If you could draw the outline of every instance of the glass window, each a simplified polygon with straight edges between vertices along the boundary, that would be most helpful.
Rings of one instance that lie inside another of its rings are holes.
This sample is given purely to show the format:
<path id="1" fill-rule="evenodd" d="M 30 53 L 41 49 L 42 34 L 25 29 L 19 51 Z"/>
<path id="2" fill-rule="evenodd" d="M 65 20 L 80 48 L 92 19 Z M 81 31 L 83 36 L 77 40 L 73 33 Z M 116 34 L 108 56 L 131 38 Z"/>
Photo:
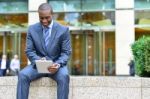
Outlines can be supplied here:
<path id="1" fill-rule="evenodd" d="M 150 9 L 150 0 L 135 0 L 135 8 L 138 9 Z"/>
<path id="2" fill-rule="evenodd" d="M 138 10 L 140 11 L 135 11 L 135 25 L 136 23 L 135 32 L 135 40 L 136 40 L 143 36 L 143 35 L 148 36 L 150 36 L 150 10 L 144 10 L 146 11 Z"/>
<path id="3" fill-rule="evenodd" d="M 76 27 L 83 26 L 111 26 L 115 24 L 115 13 L 114 11 L 112 12 L 83 12 L 79 13 L 75 12 L 64 13 L 66 12 L 56 13 L 54 15 L 54 19 L 60 23 L 64 25 L 73 26 L 78 26 Z"/>
<path id="4" fill-rule="evenodd" d="M 75 26 L 81 26 L 80 13 L 67 13 L 61 12 L 63 13 L 55 13 L 53 18 L 55 18 L 53 19 L 60 23 L 64 25 Z"/>
<path id="5" fill-rule="evenodd" d="M 27 14 L 28 8 L 28 2 L 23 0 L 0 0 L 0 11 L 1 13 L 5 13 L 8 12 L 6 13 L 12 12 L 16 13 L 21 12 L 26 12 Z"/>
<path id="6" fill-rule="evenodd" d="M 111 3 L 110 0 L 49 0 L 48 2 L 51 4 L 54 10 L 54 12 L 59 12 L 64 11 L 62 12 L 66 11 L 65 12 L 84 11 L 94 11 L 109 10 L 114 10 L 115 8 L 115 0 L 111 0 Z"/>
<path id="7" fill-rule="evenodd" d="M 49 0 L 49 3 L 52 5 L 54 12 L 63 12 L 66 11 L 64 12 L 68 11 L 66 12 L 71 11 L 81 11 L 81 2 L 80 4 L 81 0 Z"/>
<path id="8" fill-rule="evenodd" d="M 114 18 L 115 14 L 114 12 L 84 12 L 86 13 L 82 13 L 81 17 L 82 21 L 82 25 L 85 26 L 110 26 L 115 24 L 115 16 Z"/>
<path id="9" fill-rule="evenodd" d="M 148 25 L 149 24 L 150 26 L 150 9 L 149 11 L 147 10 L 145 11 L 135 11 L 135 24 L 141 25 L 145 25 L 143 24 Z"/>
<path id="10" fill-rule="evenodd" d="M 143 36 L 143 35 L 148 36 L 150 36 L 150 0 L 135 0 L 135 26 L 136 24 L 135 29 L 135 40 L 136 40 Z"/>
<path id="11" fill-rule="evenodd" d="M 85 11 L 94 11 L 103 10 L 107 10 L 110 9 L 108 10 L 112 9 L 110 10 L 115 9 L 115 0 L 111 0 L 111 3 L 110 0 L 81 0 L 82 2 L 82 10 Z"/>
<path id="12" fill-rule="evenodd" d="M 5 30 L 6 28 L 7 32 L 9 28 L 11 32 L 12 31 L 15 29 L 20 28 L 26 28 L 27 26 L 28 19 L 28 15 L 26 14 L 0 14 L 0 26 L 1 30 Z"/>

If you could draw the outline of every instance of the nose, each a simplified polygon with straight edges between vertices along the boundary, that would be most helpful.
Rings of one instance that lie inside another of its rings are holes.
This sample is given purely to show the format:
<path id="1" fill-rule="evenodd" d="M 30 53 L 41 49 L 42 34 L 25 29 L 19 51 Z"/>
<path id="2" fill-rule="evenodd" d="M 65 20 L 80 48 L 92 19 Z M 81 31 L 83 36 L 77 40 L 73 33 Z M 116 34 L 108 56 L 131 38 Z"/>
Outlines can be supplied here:
<path id="1" fill-rule="evenodd" d="M 45 18 L 41 20 L 43 23 L 47 22 L 47 20 Z"/>

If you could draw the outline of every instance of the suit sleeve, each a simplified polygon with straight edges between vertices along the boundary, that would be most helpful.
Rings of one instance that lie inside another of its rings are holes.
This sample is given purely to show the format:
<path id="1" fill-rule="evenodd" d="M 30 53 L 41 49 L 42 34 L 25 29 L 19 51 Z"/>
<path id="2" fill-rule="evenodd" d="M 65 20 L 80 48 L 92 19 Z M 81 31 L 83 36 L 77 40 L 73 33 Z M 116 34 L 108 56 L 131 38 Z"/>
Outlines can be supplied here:
<path id="1" fill-rule="evenodd" d="M 34 44 L 30 30 L 31 30 L 31 27 L 29 27 L 26 39 L 26 50 L 25 51 L 27 56 L 30 61 L 30 62 L 35 64 L 35 60 L 38 60 L 42 57 L 40 57 L 36 54 L 36 50 L 34 46 Z"/>
<path id="2" fill-rule="evenodd" d="M 70 55 L 72 51 L 70 37 L 69 29 L 67 28 L 65 32 L 64 34 L 63 32 L 63 34 L 60 39 L 61 39 L 61 52 L 60 57 L 54 62 L 60 64 L 62 66 L 66 65 Z"/>

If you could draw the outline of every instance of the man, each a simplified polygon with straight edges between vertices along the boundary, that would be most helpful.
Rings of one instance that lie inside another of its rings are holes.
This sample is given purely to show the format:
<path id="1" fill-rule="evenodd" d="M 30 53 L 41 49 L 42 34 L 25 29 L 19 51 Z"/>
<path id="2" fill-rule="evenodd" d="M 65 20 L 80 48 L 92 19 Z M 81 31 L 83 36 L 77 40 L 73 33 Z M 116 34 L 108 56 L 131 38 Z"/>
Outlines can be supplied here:
<path id="1" fill-rule="evenodd" d="M 130 61 L 128 65 L 129 65 L 130 71 L 129 69 L 130 76 L 134 76 L 135 75 L 135 71 L 134 60 L 132 59 L 130 59 Z"/>
<path id="2" fill-rule="evenodd" d="M 28 30 L 27 37 L 26 47 L 26 51 L 25 51 L 31 63 L 31 65 L 29 65 L 25 68 L 19 72 L 18 77 L 17 95 L 17 99 L 28 99 L 29 90 L 30 82 L 36 79 L 43 77 L 49 77 L 53 79 L 57 82 L 57 99 L 68 99 L 69 89 L 69 76 L 67 68 L 67 62 L 71 53 L 71 49 L 69 29 L 53 21 L 52 18 L 53 11 L 51 6 L 49 4 L 45 3 L 44 3 L 39 6 L 38 10 L 40 22 L 30 26 Z M 52 66 L 50 66 L 49 65 L 48 70 L 50 73 L 38 73 L 36 68 L 35 61 L 36 60 L 44 60 L 42 59 L 50 60 L 54 61 L 53 62 Z M 48 28 L 48 35 L 46 34 L 47 32 L 45 28 Z"/>
<path id="3" fill-rule="evenodd" d="M 8 60 L 6 55 L 4 53 L 2 56 L 2 59 L 0 59 L 0 76 L 4 76 L 8 73 L 10 64 L 10 61 Z"/>
<path id="4" fill-rule="evenodd" d="M 16 74 L 17 76 L 20 69 L 20 62 L 19 58 L 17 54 L 16 53 L 10 63 L 10 75 L 15 76 Z"/>

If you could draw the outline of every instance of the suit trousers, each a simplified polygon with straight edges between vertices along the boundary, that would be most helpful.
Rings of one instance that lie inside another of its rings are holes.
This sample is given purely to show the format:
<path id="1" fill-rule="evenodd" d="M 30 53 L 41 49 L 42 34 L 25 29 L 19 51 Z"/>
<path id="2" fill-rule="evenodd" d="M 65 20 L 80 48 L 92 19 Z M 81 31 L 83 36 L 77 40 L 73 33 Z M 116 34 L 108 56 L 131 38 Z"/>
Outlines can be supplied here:
<path id="1" fill-rule="evenodd" d="M 50 74 L 38 73 L 36 69 L 34 69 L 32 65 L 28 65 L 28 66 L 24 68 L 24 69 L 19 72 L 18 77 L 17 92 L 17 99 L 28 99 L 29 93 L 30 82 L 39 78 L 44 77 L 49 77 L 56 81 L 57 83 L 57 99 L 68 99 L 69 91 L 69 79 L 70 81 L 69 76 L 67 66 L 60 67 L 58 71 L 54 74 Z"/>
<path id="2" fill-rule="evenodd" d="M 0 69 L 0 76 L 5 76 L 6 74 L 6 69 Z"/>

